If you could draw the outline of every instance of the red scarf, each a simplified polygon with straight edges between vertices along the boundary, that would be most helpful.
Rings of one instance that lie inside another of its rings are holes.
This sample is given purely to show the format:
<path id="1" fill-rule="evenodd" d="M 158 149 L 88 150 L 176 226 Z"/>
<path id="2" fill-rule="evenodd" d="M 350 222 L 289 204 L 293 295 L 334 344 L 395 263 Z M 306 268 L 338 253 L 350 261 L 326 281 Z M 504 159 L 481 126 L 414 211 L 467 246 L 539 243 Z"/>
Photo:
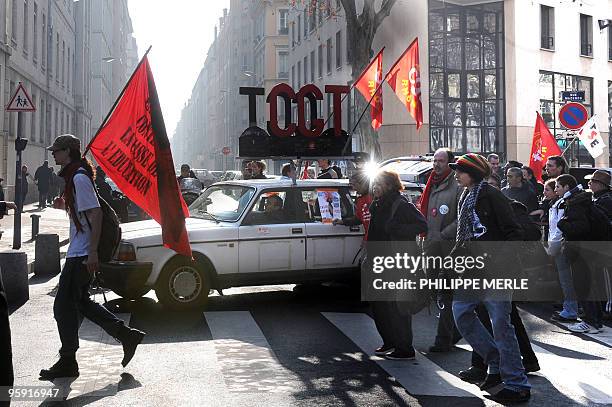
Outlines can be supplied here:
<path id="1" fill-rule="evenodd" d="M 65 167 L 57 174 L 65 179 L 65 188 L 63 192 L 62 197 L 65 203 L 65 208 L 69 215 L 72 219 L 78 232 L 82 232 L 82 227 L 80 222 L 78 219 L 74 204 L 74 183 L 73 178 L 75 174 L 84 164 L 80 161 L 72 162 L 65 166 Z"/>
<path id="2" fill-rule="evenodd" d="M 447 178 L 450 174 L 452 170 L 449 167 L 445 172 L 439 175 L 434 171 L 431 172 L 423 192 L 417 203 L 417 207 L 421 212 L 426 219 L 428 218 L 428 205 L 432 187 L 439 184 Z"/>

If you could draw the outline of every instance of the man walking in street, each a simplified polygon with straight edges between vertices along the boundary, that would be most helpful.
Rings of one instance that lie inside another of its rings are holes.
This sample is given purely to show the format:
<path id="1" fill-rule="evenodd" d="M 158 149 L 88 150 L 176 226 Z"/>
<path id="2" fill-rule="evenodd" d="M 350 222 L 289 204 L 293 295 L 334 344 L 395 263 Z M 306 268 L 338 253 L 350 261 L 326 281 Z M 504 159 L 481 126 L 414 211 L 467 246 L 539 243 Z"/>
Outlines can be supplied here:
<path id="1" fill-rule="evenodd" d="M 538 202 L 536 194 L 529 186 L 530 182 L 525 180 L 524 181 L 522 169 L 516 167 L 512 167 L 507 170 L 506 180 L 507 178 L 507 185 L 501 189 L 502 193 L 509 199 L 518 201 L 527 207 L 528 213 L 530 213 L 538 209 Z"/>
<path id="2" fill-rule="evenodd" d="M 448 165 L 455 159 L 453 154 L 448 148 L 441 148 L 434 153 L 433 170 L 428 180 L 424 191 L 420 198 L 418 206 L 427 221 L 427 234 L 423 246 L 425 256 L 439 256 L 444 257 L 448 255 L 454 245 L 456 235 L 457 215 L 457 206 L 458 200 L 463 190 L 456 181 L 454 172 Z M 438 292 L 438 304 L 440 311 L 437 332 L 434 345 L 429 348 L 429 352 L 446 352 L 450 351 L 456 339 L 461 337 L 455 326 L 452 311 L 452 291 Z M 433 274 L 438 275 L 441 270 L 435 270 Z"/>
<path id="3" fill-rule="evenodd" d="M 56 161 L 62 168 L 60 174 L 65 180 L 65 188 L 63 196 L 70 221 L 70 241 L 64 267 L 61 273 L 54 304 L 54 316 L 56 320 L 61 341 L 60 358 L 51 368 L 41 370 L 40 375 L 41 380 L 53 380 L 60 377 L 74 377 L 79 375 L 76 353 L 79 346 L 78 330 L 84 316 L 101 327 L 111 336 L 117 339 L 123 345 L 124 357 L 121 364 L 125 367 L 129 363 L 145 334 L 138 330 L 129 327 L 101 305 L 91 300 L 89 292 L 90 285 L 99 267 L 98 248 L 103 218 L 103 214 L 94 187 L 94 170 L 90 162 L 82 156 L 79 139 L 71 135 L 63 135 L 56 138 L 52 146 L 48 147 Z"/>
<path id="4" fill-rule="evenodd" d="M 38 207 L 42 208 L 46 207 L 47 200 L 47 196 L 49 193 L 51 181 L 51 170 L 48 164 L 49 164 L 46 159 L 41 166 L 36 169 L 34 180 L 37 185 L 39 193 L 39 202 Z"/>

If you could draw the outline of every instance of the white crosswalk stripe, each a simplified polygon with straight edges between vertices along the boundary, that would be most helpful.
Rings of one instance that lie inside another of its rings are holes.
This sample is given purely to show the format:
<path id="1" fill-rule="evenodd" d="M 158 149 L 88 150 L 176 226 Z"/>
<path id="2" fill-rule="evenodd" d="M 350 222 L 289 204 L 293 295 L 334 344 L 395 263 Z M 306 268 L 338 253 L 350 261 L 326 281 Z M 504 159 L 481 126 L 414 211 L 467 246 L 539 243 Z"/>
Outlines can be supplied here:
<path id="1" fill-rule="evenodd" d="M 399 382 L 411 395 L 427 395 L 465 397 L 482 397 L 476 386 L 465 382 L 445 370 L 417 351 L 416 363 L 408 361 L 391 361 L 374 355 L 373 350 L 382 344 L 382 340 L 377 332 L 374 322 L 368 315 L 361 313 L 321 313 L 332 323 L 367 354 L 376 363 Z"/>
<path id="2" fill-rule="evenodd" d="M 214 341 L 219 367 L 229 391 L 250 393 L 265 392 L 294 392 L 300 387 L 300 380 L 290 371 L 282 366 L 275 355 L 264 335 L 249 311 L 222 311 L 204 313 Z"/>

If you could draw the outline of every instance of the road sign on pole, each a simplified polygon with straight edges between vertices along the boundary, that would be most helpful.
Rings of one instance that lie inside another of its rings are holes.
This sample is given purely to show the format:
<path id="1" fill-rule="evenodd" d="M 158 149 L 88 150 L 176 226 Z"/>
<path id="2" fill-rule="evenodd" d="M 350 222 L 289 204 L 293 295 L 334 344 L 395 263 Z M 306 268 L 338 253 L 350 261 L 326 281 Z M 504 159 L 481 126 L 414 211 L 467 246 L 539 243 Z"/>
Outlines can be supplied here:
<path id="1" fill-rule="evenodd" d="M 5 110 L 9 112 L 32 112 L 37 111 L 30 97 L 20 81 L 15 93 L 11 99 Z"/>
<path id="2" fill-rule="evenodd" d="M 588 118 L 588 112 L 585 106 L 579 103 L 574 102 L 570 102 L 565 104 L 559 111 L 559 120 L 562 125 L 568 129 L 575 130 L 580 129 L 587 122 Z"/>
<path id="3" fill-rule="evenodd" d="M 20 249 L 21 245 L 21 214 L 23 210 L 23 201 L 24 197 L 22 191 L 23 182 L 28 182 L 21 177 L 26 175 L 21 172 L 22 164 L 22 153 L 28 142 L 22 138 L 23 124 L 22 116 L 23 112 L 34 112 L 36 109 L 30 97 L 20 81 L 16 90 L 5 110 L 8 112 L 17 112 L 17 136 L 15 140 L 16 157 L 15 174 L 15 201 L 17 208 L 15 211 L 14 224 L 13 245 L 13 249 Z"/>

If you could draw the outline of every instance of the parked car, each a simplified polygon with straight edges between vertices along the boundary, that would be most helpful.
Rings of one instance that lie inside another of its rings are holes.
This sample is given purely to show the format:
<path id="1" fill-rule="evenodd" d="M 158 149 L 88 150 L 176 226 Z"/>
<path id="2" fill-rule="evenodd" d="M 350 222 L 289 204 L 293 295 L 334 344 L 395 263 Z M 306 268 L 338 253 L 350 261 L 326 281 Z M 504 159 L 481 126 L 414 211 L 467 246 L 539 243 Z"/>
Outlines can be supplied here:
<path id="1" fill-rule="evenodd" d="M 416 203 L 424 189 L 430 174 L 433 170 L 433 156 L 408 156 L 402 157 L 392 158 L 384 161 L 379 164 L 379 169 L 393 171 L 398 173 L 404 187 L 403 193 L 411 202 Z"/>
<path id="2" fill-rule="evenodd" d="M 318 199 L 331 191 L 340 202 L 340 216 L 353 216 L 354 207 L 349 191 L 348 180 L 298 180 L 295 187 L 290 180 L 267 179 L 222 182 L 208 187 L 189 208 L 191 214 L 186 223 L 195 262 L 163 246 L 160 226 L 154 220 L 122 225 L 122 240 L 113 261 L 101 265 L 101 275 L 104 285 L 125 298 L 138 298 L 153 288 L 160 302 L 167 307 L 180 310 L 205 307 L 209 290 L 238 286 L 317 282 L 359 277 L 359 253 L 364 231 L 362 226 L 332 226 L 331 219 L 323 218 Z M 323 214 L 331 213 L 327 208 Z"/>

